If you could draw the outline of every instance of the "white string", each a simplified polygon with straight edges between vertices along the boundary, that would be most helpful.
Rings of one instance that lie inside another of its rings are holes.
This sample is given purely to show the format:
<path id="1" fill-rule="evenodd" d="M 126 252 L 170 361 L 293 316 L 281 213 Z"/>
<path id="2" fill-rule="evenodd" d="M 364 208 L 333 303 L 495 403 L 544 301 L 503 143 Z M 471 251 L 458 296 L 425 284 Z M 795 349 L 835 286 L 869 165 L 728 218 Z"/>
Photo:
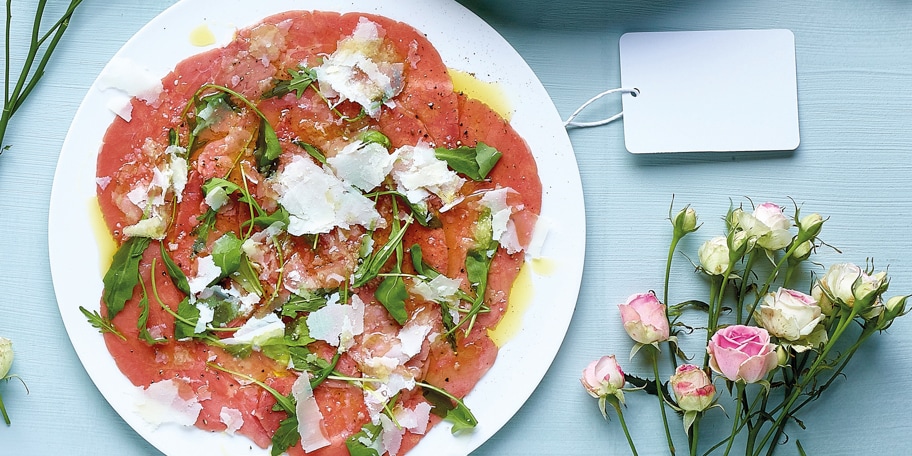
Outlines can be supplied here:
<path id="1" fill-rule="evenodd" d="M 577 117 L 584 109 L 594 102 L 605 96 L 618 92 L 630 94 L 635 97 L 641 92 L 636 88 L 615 88 L 603 92 L 590 99 L 583 104 L 567 118 L 563 125 L 566 127 L 590 127 L 603 125 L 619 119 L 623 114 L 623 112 L 618 113 L 608 118 L 602 120 L 589 122 L 574 122 L 573 119 Z"/>

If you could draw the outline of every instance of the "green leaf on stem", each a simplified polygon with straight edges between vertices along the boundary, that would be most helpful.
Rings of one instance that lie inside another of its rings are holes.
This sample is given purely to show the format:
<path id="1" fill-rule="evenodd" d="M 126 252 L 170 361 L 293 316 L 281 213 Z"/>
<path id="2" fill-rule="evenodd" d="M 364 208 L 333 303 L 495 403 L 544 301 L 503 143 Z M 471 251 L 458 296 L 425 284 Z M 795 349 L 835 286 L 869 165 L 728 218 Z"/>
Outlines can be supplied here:
<path id="1" fill-rule="evenodd" d="M 393 318 L 401 325 L 405 324 L 408 318 L 408 314 L 405 307 L 405 301 L 409 296 L 403 279 L 399 276 L 387 276 L 380 284 L 375 292 L 375 296 L 380 303 L 385 307 Z"/>
<path id="2" fill-rule="evenodd" d="M 170 256 L 165 249 L 164 242 L 160 242 L 160 252 L 167 271 L 175 286 L 182 292 L 189 295 L 190 291 L 187 277 Z"/>
<path id="3" fill-rule="evenodd" d="M 133 295 L 133 291 L 139 280 L 139 262 L 146 248 L 150 245 L 151 239 L 143 237 L 131 237 L 121 245 L 113 257 L 112 264 L 103 279 L 104 288 L 103 299 L 108 311 L 108 318 L 114 318 L 123 308 L 125 304 Z"/>
<path id="4" fill-rule="evenodd" d="M 92 326 L 98 329 L 101 334 L 110 333 L 115 335 L 125 341 L 126 337 L 121 333 L 120 333 L 109 319 L 103 317 L 96 311 L 90 311 L 81 305 L 79 309 L 87 319 Z"/>
<path id="5" fill-rule="evenodd" d="M 446 161 L 449 167 L 455 171 L 464 175 L 476 181 L 480 181 L 484 180 L 502 156 L 502 153 L 480 141 L 475 147 L 470 147 L 462 146 L 455 149 L 439 148 L 435 149 L 435 155 L 438 159 Z"/>

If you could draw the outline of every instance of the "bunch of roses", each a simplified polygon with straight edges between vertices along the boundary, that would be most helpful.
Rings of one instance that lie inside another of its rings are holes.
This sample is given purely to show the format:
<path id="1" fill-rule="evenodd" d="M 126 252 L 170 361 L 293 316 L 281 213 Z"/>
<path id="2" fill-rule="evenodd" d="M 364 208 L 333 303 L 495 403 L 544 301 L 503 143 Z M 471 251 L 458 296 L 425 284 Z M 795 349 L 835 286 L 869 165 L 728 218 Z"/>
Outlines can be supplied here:
<path id="1" fill-rule="evenodd" d="M 726 234 L 706 241 L 699 249 L 697 270 L 709 279 L 709 302 L 693 300 L 666 307 L 672 258 L 680 239 L 699 228 L 695 211 L 687 206 L 672 217 L 673 233 L 666 266 L 664 294 L 662 301 L 652 292 L 636 294 L 618 306 L 625 331 L 635 342 L 630 358 L 644 348 L 651 356 L 654 378 L 645 380 L 625 374 L 613 355 L 600 358 L 584 369 L 581 382 L 590 395 L 599 399 L 599 408 L 607 419 L 606 405 L 614 406 L 633 454 L 638 454 L 623 417 L 624 391 L 645 390 L 658 396 L 669 452 L 675 454 L 674 440 L 668 425 L 666 406 L 682 415 L 690 454 L 698 454 L 700 420 L 711 408 L 719 407 L 715 380 L 724 381 L 736 405 L 729 437 L 708 447 L 707 454 L 725 445 L 724 454 L 729 453 L 737 435 L 746 432 L 744 455 L 773 454 L 793 415 L 823 392 L 841 373 L 860 345 L 872 335 L 887 329 L 896 318 L 907 313 L 905 295 L 883 300 L 889 281 L 885 272 L 874 272 L 849 263 L 832 265 L 819 279 L 801 268 L 821 244 L 818 237 L 825 220 L 818 214 L 788 218 L 777 204 L 763 203 L 749 213 L 740 208 L 729 209 L 726 219 Z M 679 320 L 687 308 L 706 312 L 706 345 L 702 366 L 690 364 L 678 346 L 677 334 L 696 330 Z M 659 372 L 660 344 L 666 344 L 673 373 L 664 384 Z M 811 278 L 807 294 L 794 288 L 793 281 L 803 275 Z M 771 389 L 781 389 L 781 403 L 770 404 Z M 745 388 L 749 384 L 760 384 L 762 388 Z M 733 303 L 730 309 L 722 303 Z"/>

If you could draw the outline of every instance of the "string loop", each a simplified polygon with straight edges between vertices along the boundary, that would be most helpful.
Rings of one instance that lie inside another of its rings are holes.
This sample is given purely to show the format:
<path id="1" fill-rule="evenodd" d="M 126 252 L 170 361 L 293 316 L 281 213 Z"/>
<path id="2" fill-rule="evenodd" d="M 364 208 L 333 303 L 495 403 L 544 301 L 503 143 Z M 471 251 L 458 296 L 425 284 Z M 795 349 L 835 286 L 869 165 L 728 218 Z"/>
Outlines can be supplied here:
<path id="1" fill-rule="evenodd" d="M 591 127 L 603 125 L 609 123 L 622 117 L 623 113 L 622 111 L 610 117 L 598 121 L 584 122 L 574 122 L 573 120 L 586 108 L 591 104 L 605 96 L 615 93 L 626 93 L 636 97 L 641 91 L 637 88 L 615 88 L 603 92 L 595 96 L 584 103 L 575 111 L 571 114 L 563 124 L 565 128 L 574 127 Z"/>

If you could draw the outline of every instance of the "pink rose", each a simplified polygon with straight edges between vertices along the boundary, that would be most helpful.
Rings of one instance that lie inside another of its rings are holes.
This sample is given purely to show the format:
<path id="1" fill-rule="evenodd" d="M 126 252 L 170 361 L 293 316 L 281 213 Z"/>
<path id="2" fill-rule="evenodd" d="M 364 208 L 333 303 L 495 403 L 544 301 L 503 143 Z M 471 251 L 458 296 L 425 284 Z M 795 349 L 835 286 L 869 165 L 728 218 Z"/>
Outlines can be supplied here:
<path id="1" fill-rule="evenodd" d="M 618 364 L 614 355 L 600 357 L 601 358 L 592 362 L 583 370 L 581 382 L 591 396 L 598 398 L 605 397 L 609 395 L 613 395 L 622 398 L 621 388 L 625 385 L 625 375 L 621 368 Z"/>
<path id="2" fill-rule="evenodd" d="M 777 366 L 778 360 L 775 344 L 770 343 L 770 334 L 764 328 L 741 325 L 732 325 L 718 330 L 712 337 L 707 347 L 711 369 L 732 381 L 743 381 L 747 383 L 754 383 L 764 378 L 768 372 Z"/>
<path id="3" fill-rule="evenodd" d="M 669 325 L 666 313 L 666 306 L 659 301 L 653 292 L 631 295 L 625 304 L 618 305 L 625 330 L 632 339 L 644 345 L 667 340 L 669 336 Z"/>
<path id="4" fill-rule="evenodd" d="M 697 412 L 705 410 L 713 405 L 715 394 L 715 388 L 706 372 L 696 366 L 688 364 L 684 364 L 677 368 L 675 374 L 671 376 L 670 382 L 679 407 L 685 411 L 695 411 Z"/>

